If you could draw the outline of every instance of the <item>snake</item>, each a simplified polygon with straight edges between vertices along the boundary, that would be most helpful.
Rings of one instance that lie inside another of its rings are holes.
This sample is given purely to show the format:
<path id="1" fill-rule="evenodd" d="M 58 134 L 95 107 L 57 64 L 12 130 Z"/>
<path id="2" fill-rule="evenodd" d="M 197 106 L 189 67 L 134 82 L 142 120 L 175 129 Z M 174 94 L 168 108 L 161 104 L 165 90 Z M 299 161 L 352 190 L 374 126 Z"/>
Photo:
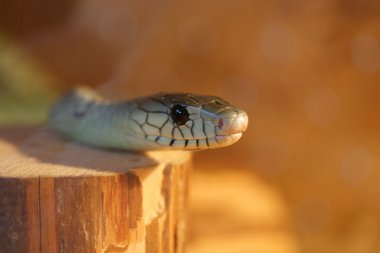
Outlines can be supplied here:
<path id="1" fill-rule="evenodd" d="M 69 92 L 56 102 L 50 113 L 49 123 L 53 130 L 70 139 L 85 144 L 102 148 L 121 149 L 136 151 L 165 150 L 198 150 L 211 149 L 228 146 L 238 141 L 248 126 L 248 117 L 246 112 L 217 96 L 208 96 L 189 93 L 160 93 L 128 100 L 113 101 L 104 98 L 91 88 L 85 87 L 79 87 Z"/>

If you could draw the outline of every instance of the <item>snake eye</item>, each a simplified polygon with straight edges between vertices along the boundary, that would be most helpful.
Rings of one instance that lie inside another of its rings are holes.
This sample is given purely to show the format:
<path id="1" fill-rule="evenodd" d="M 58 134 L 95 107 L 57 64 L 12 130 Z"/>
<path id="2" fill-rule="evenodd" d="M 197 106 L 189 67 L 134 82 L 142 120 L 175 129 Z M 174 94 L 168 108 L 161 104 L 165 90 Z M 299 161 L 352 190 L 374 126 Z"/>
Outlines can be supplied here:
<path id="1" fill-rule="evenodd" d="M 184 125 L 189 119 L 189 114 L 185 107 L 181 105 L 177 104 L 171 108 L 170 116 L 177 125 Z"/>

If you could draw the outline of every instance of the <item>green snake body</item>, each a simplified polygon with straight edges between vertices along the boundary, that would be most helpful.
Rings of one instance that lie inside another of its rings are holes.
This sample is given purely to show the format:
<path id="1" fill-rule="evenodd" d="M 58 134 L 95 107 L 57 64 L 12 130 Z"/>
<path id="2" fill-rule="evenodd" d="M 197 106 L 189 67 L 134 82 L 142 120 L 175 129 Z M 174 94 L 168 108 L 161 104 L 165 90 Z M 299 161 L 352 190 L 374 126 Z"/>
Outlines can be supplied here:
<path id="1" fill-rule="evenodd" d="M 235 143 L 246 129 L 248 122 L 248 116 L 244 111 L 217 97 L 211 96 L 202 96 L 185 93 L 163 93 L 131 100 L 114 102 L 103 99 L 95 91 L 85 88 L 81 88 L 73 91 L 62 98 L 53 108 L 50 118 L 50 125 L 58 132 L 77 141 L 100 147 L 141 151 L 163 149 L 198 150 L 202 149 L 223 147 Z"/>

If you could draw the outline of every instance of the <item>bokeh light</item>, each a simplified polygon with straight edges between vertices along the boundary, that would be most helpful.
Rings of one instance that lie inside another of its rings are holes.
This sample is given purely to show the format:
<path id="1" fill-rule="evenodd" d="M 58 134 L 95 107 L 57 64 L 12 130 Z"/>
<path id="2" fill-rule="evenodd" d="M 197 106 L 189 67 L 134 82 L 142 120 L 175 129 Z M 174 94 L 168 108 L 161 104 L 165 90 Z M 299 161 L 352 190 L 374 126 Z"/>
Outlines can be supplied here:
<path id="1" fill-rule="evenodd" d="M 187 1 L 121 0 L 112 1 L 100 0 L 40 1 L 2 0 L 0 11 L 0 125 L 44 124 L 51 104 L 57 96 L 79 84 L 85 84 L 95 88 L 107 97 L 118 99 L 130 98 L 160 92 L 190 92 L 220 96 L 246 110 L 250 118 L 247 132 L 239 142 L 227 148 L 195 153 L 194 170 L 192 176 L 188 247 L 190 253 L 217 252 L 279 252 L 283 253 L 322 252 L 374 253 L 380 251 L 380 204 L 378 200 L 380 173 L 380 116 L 380 2 L 375 0 L 266 1 L 228 0 Z"/>

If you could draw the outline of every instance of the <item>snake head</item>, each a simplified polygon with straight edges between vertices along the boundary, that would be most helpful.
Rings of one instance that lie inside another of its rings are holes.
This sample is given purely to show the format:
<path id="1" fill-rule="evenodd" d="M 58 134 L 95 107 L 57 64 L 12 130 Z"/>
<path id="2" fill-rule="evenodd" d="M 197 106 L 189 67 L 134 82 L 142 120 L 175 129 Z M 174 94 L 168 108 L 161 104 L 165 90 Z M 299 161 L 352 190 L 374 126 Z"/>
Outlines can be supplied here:
<path id="1" fill-rule="evenodd" d="M 241 138 L 243 132 L 247 129 L 248 119 L 246 112 L 239 108 L 218 97 L 212 96 L 207 96 L 185 93 L 162 93 L 144 98 L 137 99 L 137 107 L 131 112 L 131 118 L 135 123 L 134 131 L 144 137 L 146 145 L 153 149 L 175 149 L 198 150 L 223 147 L 233 144 Z"/>

